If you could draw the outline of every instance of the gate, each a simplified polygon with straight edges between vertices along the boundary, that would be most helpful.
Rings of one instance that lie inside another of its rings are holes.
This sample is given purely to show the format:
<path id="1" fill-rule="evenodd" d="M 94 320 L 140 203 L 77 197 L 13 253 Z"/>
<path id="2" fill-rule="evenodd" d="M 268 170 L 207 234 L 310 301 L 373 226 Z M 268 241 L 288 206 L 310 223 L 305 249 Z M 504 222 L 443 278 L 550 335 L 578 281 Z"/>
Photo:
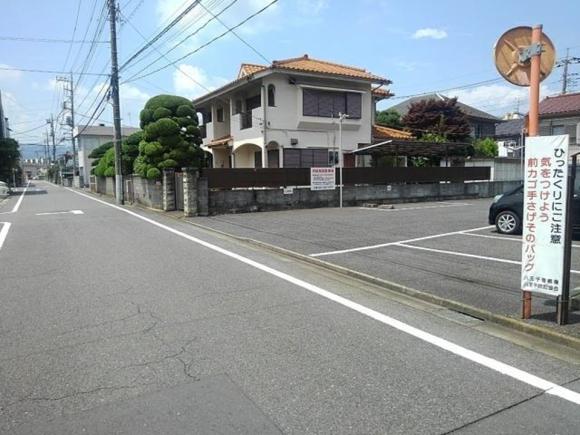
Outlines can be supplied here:
<path id="1" fill-rule="evenodd" d="M 183 210 L 184 208 L 184 202 L 183 179 L 183 173 L 181 172 L 175 172 L 175 197 L 176 209 L 179 210 Z"/>

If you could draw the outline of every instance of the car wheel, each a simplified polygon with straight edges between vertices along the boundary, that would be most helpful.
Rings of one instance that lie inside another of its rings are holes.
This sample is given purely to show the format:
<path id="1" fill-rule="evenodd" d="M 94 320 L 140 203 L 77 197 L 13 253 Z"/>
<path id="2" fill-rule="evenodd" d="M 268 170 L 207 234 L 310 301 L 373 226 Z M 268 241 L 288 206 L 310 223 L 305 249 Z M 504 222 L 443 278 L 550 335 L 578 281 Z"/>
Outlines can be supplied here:
<path id="1" fill-rule="evenodd" d="M 515 234 L 520 232 L 521 228 L 521 221 L 519 217 L 514 212 L 510 211 L 502 211 L 497 215 L 495 223 L 496 223 L 496 228 L 499 233 L 506 234 Z"/>

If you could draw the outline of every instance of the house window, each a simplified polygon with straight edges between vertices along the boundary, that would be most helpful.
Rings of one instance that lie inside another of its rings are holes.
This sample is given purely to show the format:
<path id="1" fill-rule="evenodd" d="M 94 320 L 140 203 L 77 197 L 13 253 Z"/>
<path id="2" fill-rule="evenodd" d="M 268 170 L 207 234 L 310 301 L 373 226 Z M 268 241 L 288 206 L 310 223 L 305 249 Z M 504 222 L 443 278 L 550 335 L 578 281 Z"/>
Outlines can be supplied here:
<path id="1" fill-rule="evenodd" d="M 566 134 L 566 129 L 564 125 L 553 125 L 552 128 L 552 135 L 562 135 Z"/>
<path id="2" fill-rule="evenodd" d="M 238 114 L 242 112 L 242 100 L 239 99 L 235 101 L 235 110 L 234 114 Z"/>
<path id="3" fill-rule="evenodd" d="M 217 113 L 216 114 L 217 118 L 217 122 L 224 122 L 224 109 L 220 107 L 220 108 L 217 109 Z"/>
<path id="4" fill-rule="evenodd" d="M 338 117 L 339 112 L 347 114 L 350 118 L 357 119 L 361 119 L 362 101 L 361 93 L 332 91 L 305 88 L 303 91 L 303 116 L 333 117 Z"/>
<path id="5" fill-rule="evenodd" d="M 271 107 L 275 107 L 275 86 L 271 84 L 269 84 L 267 90 L 268 106 Z"/>

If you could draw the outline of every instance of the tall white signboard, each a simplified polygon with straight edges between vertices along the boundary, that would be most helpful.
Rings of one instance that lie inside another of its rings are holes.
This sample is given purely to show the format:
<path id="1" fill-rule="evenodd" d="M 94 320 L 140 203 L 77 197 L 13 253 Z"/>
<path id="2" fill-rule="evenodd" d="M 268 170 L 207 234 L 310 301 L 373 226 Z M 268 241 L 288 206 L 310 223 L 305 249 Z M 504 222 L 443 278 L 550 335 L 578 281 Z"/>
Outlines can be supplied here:
<path id="1" fill-rule="evenodd" d="M 562 295 L 566 215 L 567 202 L 568 152 L 569 135 L 551 136 L 530 137 L 526 139 L 525 158 L 524 190 L 522 262 L 521 285 L 522 290 L 557 296 Z"/>

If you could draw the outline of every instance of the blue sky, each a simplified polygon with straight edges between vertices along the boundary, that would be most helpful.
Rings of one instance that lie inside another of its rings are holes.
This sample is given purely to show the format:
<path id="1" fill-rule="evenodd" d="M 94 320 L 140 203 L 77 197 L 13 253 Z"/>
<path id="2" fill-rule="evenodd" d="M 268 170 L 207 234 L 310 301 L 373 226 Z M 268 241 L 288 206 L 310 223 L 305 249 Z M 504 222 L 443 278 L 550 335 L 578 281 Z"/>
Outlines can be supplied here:
<path id="1" fill-rule="evenodd" d="M 462 86 L 466 84 L 498 78 L 492 62 L 492 47 L 497 38 L 510 27 L 540 23 L 556 45 L 560 58 L 570 46 L 572 55 L 580 57 L 580 34 L 577 23 L 580 12 L 580 1 L 508 1 L 490 0 L 483 2 L 441 0 L 437 2 L 412 0 L 279 0 L 276 4 L 239 29 L 239 34 L 269 60 L 300 56 L 306 52 L 312 57 L 362 67 L 394 81 L 390 89 L 398 96 Z M 192 98 L 235 78 L 240 62 L 265 63 L 263 59 L 231 34 L 177 63 L 181 69 L 194 78 L 203 88 L 171 66 L 144 79 L 125 83 L 120 90 L 123 125 L 138 125 L 138 112 L 149 97 L 166 91 Z M 21 37 L 71 39 L 79 1 L 80 10 L 75 39 L 92 38 L 105 0 L 1 0 L 3 22 L 0 37 Z M 41 126 L 50 113 L 58 114 L 62 91 L 53 74 L 34 73 L 0 70 L 0 83 L 6 114 L 10 118 L 15 137 L 24 142 L 41 141 L 45 129 L 28 130 Z M 91 45 L 0 40 L 0 67 L 12 67 L 80 72 Z M 145 43 L 135 28 L 149 39 L 192 1 L 181 0 L 120 0 L 121 10 L 128 22 L 121 24 L 119 32 L 119 59 L 121 64 Z M 527 89 L 499 82 L 447 92 L 496 116 L 514 110 L 519 99 L 521 111 L 527 110 Z M 123 82 L 169 49 L 211 17 L 198 5 L 184 20 L 155 45 L 158 49 L 147 51 L 143 59 L 121 72 Z M 102 88 L 105 79 L 97 76 L 82 76 L 75 96 L 79 115 L 90 115 L 95 97 Z M 185 55 L 224 31 L 223 25 L 213 20 L 205 28 L 166 56 L 173 60 Z M 238 0 L 220 18 L 231 27 L 267 4 L 272 0 Z M 91 72 L 108 71 L 109 48 L 107 44 L 96 44 L 94 55 L 85 69 Z M 542 86 L 543 96 L 559 91 L 561 70 L 555 70 Z M 216 14 L 234 0 L 202 0 L 202 4 Z M 99 119 L 106 123 L 113 118 L 108 106 Z M 99 41 L 108 40 L 107 22 Z M 148 70 L 168 62 L 163 58 Z M 386 107 L 401 100 L 394 100 L 381 104 Z M 96 11 L 91 22 L 93 6 Z M 70 46 L 71 54 L 65 63 Z"/>

